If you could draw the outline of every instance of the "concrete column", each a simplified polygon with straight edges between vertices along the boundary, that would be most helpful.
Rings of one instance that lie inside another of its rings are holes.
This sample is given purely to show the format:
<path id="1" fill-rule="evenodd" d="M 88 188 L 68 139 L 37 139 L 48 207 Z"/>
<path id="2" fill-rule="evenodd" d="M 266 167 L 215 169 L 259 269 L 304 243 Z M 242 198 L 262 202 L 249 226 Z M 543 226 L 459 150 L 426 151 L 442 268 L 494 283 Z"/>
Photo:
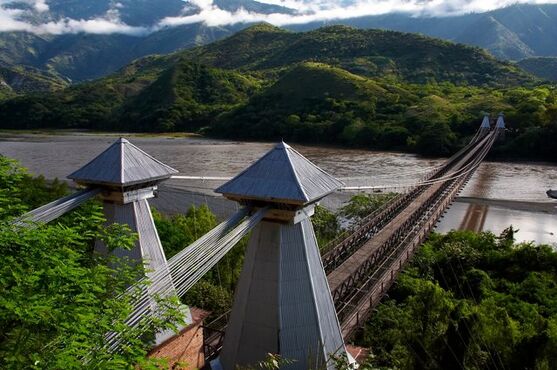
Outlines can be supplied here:
<path id="1" fill-rule="evenodd" d="M 278 354 L 283 358 L 294 362 L 287 369 L 334 368 L 331 362 L 327 362 L 332 354 L 345 355 L 345 349 L 338 320 L 321 260 L 312 224 L 310 218 L 306 217 L 296 223 L 283 223 L 271 221 L 263 221 L 254 230 L 250 239 L 243 268 L 235 296 L 234 304 L 220 357 L 220 364 L 224 370 L 233 370 L 238 366 L 253 365 L 266 358 L 268 353 Z"/>

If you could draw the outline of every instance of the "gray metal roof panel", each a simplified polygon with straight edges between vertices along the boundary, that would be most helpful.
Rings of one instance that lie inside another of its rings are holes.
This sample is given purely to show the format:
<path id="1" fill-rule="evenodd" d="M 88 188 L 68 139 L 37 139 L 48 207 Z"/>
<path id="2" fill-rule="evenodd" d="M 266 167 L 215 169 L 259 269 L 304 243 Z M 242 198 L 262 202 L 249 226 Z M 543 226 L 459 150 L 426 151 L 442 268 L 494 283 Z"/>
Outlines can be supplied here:
<path id="1" fill-rule="evenodd" d="M 271 200 L 289 200 L 299 202 L 309 202 L 319 199 L 343 186 L 342 182 L 325 172 L 288 145 L 284 143 L 280 143 L 253 164 L 231 180 L 218 188 L 215 192 L 233 195 L 241 197 L 256 198 Z"/>
<path id="2" fill-rule="evenodd" d="M 120 186 L 136 184 L 169 178 L 173 174 L 178 173 L 178 171 L 156 159 L 134 145 L 124 138 L 121 138 L 83 167 L 69 175 L 68 178 L 85 183 L 97 184 L 116 185 Z"/>

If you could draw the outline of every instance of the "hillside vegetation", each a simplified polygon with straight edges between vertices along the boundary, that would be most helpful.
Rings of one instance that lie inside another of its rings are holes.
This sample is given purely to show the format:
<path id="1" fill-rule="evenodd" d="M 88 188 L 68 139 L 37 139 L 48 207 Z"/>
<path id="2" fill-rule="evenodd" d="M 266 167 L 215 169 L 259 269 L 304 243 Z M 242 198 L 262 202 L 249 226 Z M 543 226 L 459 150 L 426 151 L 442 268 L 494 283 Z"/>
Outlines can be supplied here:
<path id="1" fill-rule="evenodd" d="M 518 65 L 525 70 L 542 79 L 554 82 L 557 82 L 557 57 L 538 57 L 536 58 L 529 58 L 519 61 Z"/>
<path id="2" fill-rule="evenodd" d="M 553 369 L 557 356 L 557 254 L 550 245 L 515 244 L 513 240 L 514 229 L 509 228 L 499 238 L 490 233 L 452 232 L 446 235 L 434 235 L 422 246 L 410 267 L 406 268 L 385 300 L 378 306 L 357 342 L 372 349 L 374 356 L 370 358 L 370 368 L 427 369 Z"/>
<path id="3" fill-rule="evenodd" d="M 26 66 L 50 71 L 77 82 L 103 77 L 114 72 L 135 59 L 154 54 L 164 54 L 209 43 L 223 38 L 251 25 L 246 23 L 212 26 L 201 22 L 173 27 L 162 27 L 151 32 L 128 34 L 113 33 L 109 34 L 74 33 L 58 34 L 35 34 L 24 32 L 0 32 L 0 64 L 8 66 Z M 417 33 L 484 48 L 499 59 L 516 60 L 536 56 L 557 56 L 557 50 L 557 4 L 517 4 L 487 12 L 435 17 L 428 15 L 418 16 L 414 14 L 395 12 L 382 15 L 333 20 L 334 24 L 341 24 L 367 29 L 375 28 Z M 110 17 L 117 14 L 123 22 L 131 26 L 148 28 L 155 25 L 164 18 L 186 14 L 194 14 L 200 10 L 194 3 L 177 0 L 125 0 L 116 2 L 109 0 L 86 1 L 64 0 L 48 0 L 49 11 L 39 12 L 27 1 L 11 1 L 0 6 L 24 12 L 23 19 L 33 24 L 61 21 L 68 18 L 79 20 Z M 252 0 L 214 0 L 214 6 L 233 12 L 243 9 L 251 12 L 265 14 L 275 13 L 292 14 L 297 12 L 286 5 L 278 6 Z M 330 23 L 330 20 L 287 26 L 292 30 L 313 30 Z M 348 6 L 351 0 L 341 2 Z"/>
<path id="4" fill-rule="evenodd" d="M 335 26 L 304 33 L 296 33 L 260 23 L 227 39 L 205 46 L 165 56 L 152 56 L 137 60 L 109 77 L 73 86 L 57 93 L 26 95 L 10 99 L 0 104 L 0 128 L 76 128 L 142 131 L 197 131 L 214 136 L 239 138 L 339 144 L 375 149 L 399 149 L 430 155 L 447 155 L 465 143 L 476 130 L 484 112 L 495 115 L 503 111 L 512 130 L 495 152 L 501 155 L 557 160 L 546 142 L 556 130 L 557 94 L 553 86 L 538 85 L 537 79 L 512 64 L 500 62 L 481 50 L 421 36 L 388 31 L 362 30 Z"/>
<path id="5" fill-rule="evenodd" d="M 313 31 L 301 33 L 287 32 L 279 28 L 264 24 L 250 28 L 224 40 L 184 53 L 200 62 L 223 68 L 256 71 L 282 68 L 304 61 L 313 61 L 325 63 L 365 76 L 387 78 L 415 83 L 438 82 L 444 81 L 458 84 L 507 86 L 531 81 L 531 77 L 511 64 L 499 61 L 483 50 L 427 37 L 417 34 L 406 34 L 392 31 L 372 30 L 364 30 L 343 26 L 326 27 Z"/>
<path id="6" fill-rule="evenodd" d="M 0 99 L 14 96 L 18 94 L 22 94 L 34 92 L 50 92 L 60 90 L 68 86 L 68 82 L 56 75 L 41 71 L 29 68 L 17 67 L 4 67 L 0 66 Z"/>

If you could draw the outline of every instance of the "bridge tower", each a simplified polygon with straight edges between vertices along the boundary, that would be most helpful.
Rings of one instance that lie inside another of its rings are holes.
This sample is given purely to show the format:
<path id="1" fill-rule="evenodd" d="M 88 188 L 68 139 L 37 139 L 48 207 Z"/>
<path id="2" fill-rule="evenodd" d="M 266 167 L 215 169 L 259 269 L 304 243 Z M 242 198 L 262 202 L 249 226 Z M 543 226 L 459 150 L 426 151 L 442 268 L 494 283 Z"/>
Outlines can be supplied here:
<path id="1" fill-rule="evenodd" d="M 115 223 L 127 224 L 138 237 L 135 247 L 130 250 L 117 249 L 112 252 L 115 256 L 124 257 L 144 265 L 148 279 L 156 275 L 149 287 L 149 292 L 153 295 L 169 287 L 173 287 L 166 259 L 152 216 L 148 200 L 153 197 L 158 183 L 169 178 L 178 171 L 157 160 L 134 145 L 124 138 L 120 138 L 103 152 L 80 169 L 70 174 L 68 178 L 83 186 L 101 188 L 101 198 L 103 202 L 103 209 L 108 225 Z M 159 344 L 173 335 L 172 331 L 157 334 L 156 343 Z M 95 248 L 98 252 L 105 254 L 110 253 L 101 241 L 97 241 Z M 151 304 L 152 308 L 157 309 L 154 299 Z"/>
<path id="2" fill-rule="evenodd" d="M 480 129 L 484 134 L 490 131 L 491 130 L 490 119 L 489 115 L 487 114 L 485 114 L 481 125 Z"/>
<path id="3" fill-rule="evenodd" d="M 295 361 L 288 365 L 287 369 L 334 368 L 329 355 L 345 356 L 345 349 L 338 320 L 324 270 L 310 217 L 314 212 L 315 203 L 344 184 L 323 171 L 285 143 L 281 143 L 216 191 L 230 199 L 256 208 L 269 207 L 266 218 L 254 229 L 251 235 L 220 357 L 213 364 L 214 368 L 221 367 L 225 370 L 233 370 L 238 366 L 253 365 L 266 358 L 268 353 L 279 354 L 283 359 Z"/>
<path id="4" fill-rule="evenodd" d="M 498 117 L 496 125 L 496 129 L 504 130 L 506 127 L 504 119 L 504 114 L 502 113 L 500 113 Z"/>
<path id="5" fill-rule="evenodd" d="M 496 132 L 497 130 L 497 135 L 500 140 L 504 140 L 505 139 L 505 135 L 506 125 L 504 119 L 504 114 L 502 113 L 500 113 L 497 120 L 495 128 Z"/>

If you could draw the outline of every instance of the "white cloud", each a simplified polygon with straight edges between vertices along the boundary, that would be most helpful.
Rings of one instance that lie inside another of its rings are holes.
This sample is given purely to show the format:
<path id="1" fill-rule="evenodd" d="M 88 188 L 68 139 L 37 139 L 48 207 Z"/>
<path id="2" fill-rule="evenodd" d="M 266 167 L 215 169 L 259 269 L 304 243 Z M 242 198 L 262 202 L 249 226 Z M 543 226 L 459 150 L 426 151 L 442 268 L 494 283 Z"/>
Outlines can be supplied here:
<path id="1" fill-rule="evenodd" d="M 394 12 L 404 12 L 417 16 L 446 16 L 474 12 L 484 12 L 518 3 L 538 4 L 543 3 L 557 3 L 557 0 L 362 0 L 257 0 L 261 3 L 286 7 L 292 10 L 294 14 L 275 13 L 271 14 L 263 14 L 240 9 L 232 12 L 221 9 L 215 5 L 213 0 L 186 0 L 183 14 L 165 18 L 153 27 L 138 27 L 127 25 L 121 21 L 119 11 L 122 5 L 116 1 L 104 16 L 92 19 L 65 19 L 38 24 L 31 24 L 23 20 L 27 11 L 8 9 L 4 6 L 16 0 L 0 0 L 0 31 L 26 31 L 40 34 L 45 33 L 57 34 L 81 32 L 99 34 L 120 33 L 134 35 L 140 35 L 155 31 L 165 27 L 172 27 L 185 24 L 204 23 L 210 26 L 220 26 L 241 23 L 266 22 L 280 26 L 319 21 L 338 20 L 356 17 L 386 14 Z M 49 11 L 47 0 L 23 0 L 40 13 Z M 192 9 L 198 10 L 192 14 Z"/>
<path id="2" fill-rule="evenodd" d="M 364 16 L 380 15 L 395 12 L 403 12 L 418 16 L 446 16 L 488 11 L 519 3 L 537 4 L 542 3 L 557 3 L 557 0 L 424 0 L 304 0 L 257 0 L 262 3 L 286 7 L 295 11 L 294 15 L 281 13 L 265 14 L 250 12 L 242 9 L 232 12 L 223 10 L 215 6 L 212 0 L 190 0 L 202 10 L 198 14 L 169 17 L 160 21 L 159 26 L 173 26 L 203 22 L 210 26 L 220 26 L 238 23 L 259 22 L 266 22 L 279 26 L 299 24 L 318 21 L 339 20 Z"/>
<path id="3" fill-rule="evenodd" d="M 125 24 L 121 21 L 117 3 L 102 17 L 91 19 L 76 19 L 64 18 L 59 20 L 36 24 L 28 22 L 23 20 L 26 16 L 30 15 L 29 11 L 17 9 L 11 9 L 4 6 L 15 2 L 15 0 L 0 0 L 0 32 L 15 31 L 24 31 L 39 34 L 53 34 L 80 33 L 103 34 L 120 33 L 134 35 L 142 35 L 152 31 L 146 27 L 136 27 Z M 37 12 L 42 13 L 49 10 L 46 0 L 30 0 L 24 1 L 33 7 Z"/>
<path id="4" fill-rule="evenodd" d="M 56 22 L 50 22 L 34 26 L 31 31 L 32 32 L 40 34 L 54 34 L 79 33 L 102 34 L 123 33 L 121 34 L 137 35 L 137 36 L 146 34 L 151 31 L 145 27 L 138 27 L 130 26 L 118 20 L 101 18 L 85 20 L 82 19 L 78 20 L 67 18 Z"/>
<path id="5" fill-rule="evenodd" d="M 49 7 L 45 0 L 36 0 L 34 4 L 34 8 L 39 12 L 45 12 L 49 10 Z"/>

